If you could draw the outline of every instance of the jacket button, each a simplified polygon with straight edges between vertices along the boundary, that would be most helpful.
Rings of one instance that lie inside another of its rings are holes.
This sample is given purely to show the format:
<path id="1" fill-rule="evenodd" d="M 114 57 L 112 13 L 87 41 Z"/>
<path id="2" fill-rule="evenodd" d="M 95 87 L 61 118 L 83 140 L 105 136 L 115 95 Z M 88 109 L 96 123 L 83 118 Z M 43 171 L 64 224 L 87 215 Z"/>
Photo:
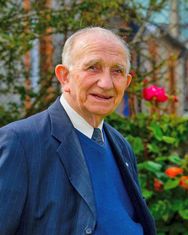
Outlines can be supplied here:
<path id="1" fill-rule="evenodd" d="M 85 230 L 86 234 L 92 234 L 92 229 L 90 228 L 86 228 Z"/>

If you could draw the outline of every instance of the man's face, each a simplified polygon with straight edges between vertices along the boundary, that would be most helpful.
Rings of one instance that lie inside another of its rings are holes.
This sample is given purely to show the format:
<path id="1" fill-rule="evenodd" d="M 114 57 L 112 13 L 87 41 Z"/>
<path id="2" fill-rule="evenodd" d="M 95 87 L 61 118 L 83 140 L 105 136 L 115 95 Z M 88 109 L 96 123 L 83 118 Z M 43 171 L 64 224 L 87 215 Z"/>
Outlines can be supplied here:
<path id="1" fill-rule="evenodd" d="M 75 45 L 73 51 L 73 64 L 67 74 L 67 80 L 63 83 L 64 95 L 71 106 L 83 117 L 90 123 L 94 118 L 101 121 L 104 117 L 114 111 L 122 99 L 125 90 L 129 84 L 131 79 L 130 75 L 126 76 L 126 57 L 123 46 L 118 41 L 113 38 L 108 40 L 104 36 L 97 38 L 97 35 L 89 35 Z"/>

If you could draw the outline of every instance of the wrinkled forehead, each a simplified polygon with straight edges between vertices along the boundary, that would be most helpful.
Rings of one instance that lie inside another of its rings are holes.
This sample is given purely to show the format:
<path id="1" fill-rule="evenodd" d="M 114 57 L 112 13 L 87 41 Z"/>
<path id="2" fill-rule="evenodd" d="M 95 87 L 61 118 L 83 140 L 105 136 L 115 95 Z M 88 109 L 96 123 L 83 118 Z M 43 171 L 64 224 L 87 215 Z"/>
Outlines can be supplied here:
<path id="1" fill-rule="evenodd" d="M 84 35 L 81 35 L 75 39 L 72 49 L 72 59 L 78 59 L 82 57 L 84 55 L 88 53 L 89 54 L 94 53 L 100 51 L 102 51 L 107 54 L 110 53 L 116 55 L 120 55 L 122 58 L 122 55 L 125 59 L 125 61 L 127 57 L 125 47 L 121 41 L 112 34 L 112 35 L 109 33 L 104 34 L 105 33 L 88 33 Z"/>
<path id="2" fill-rule="evenodd" d="M 122 41 L 117 37 L 110 32 L 100 32 L 95 31 L 97 32 L 87 32 L 84 34 L 80 35 L 74 40 L 73 47 L 74 51 L 76 49 L 84 48 L 84 47 L 87 43 L 88 45 L 94 43 L 103 43 L 101 42 L 111 45 L 109 44 L 119 45 L 122 49 L 122 51 L 125 51 L 125 47 Z"/>

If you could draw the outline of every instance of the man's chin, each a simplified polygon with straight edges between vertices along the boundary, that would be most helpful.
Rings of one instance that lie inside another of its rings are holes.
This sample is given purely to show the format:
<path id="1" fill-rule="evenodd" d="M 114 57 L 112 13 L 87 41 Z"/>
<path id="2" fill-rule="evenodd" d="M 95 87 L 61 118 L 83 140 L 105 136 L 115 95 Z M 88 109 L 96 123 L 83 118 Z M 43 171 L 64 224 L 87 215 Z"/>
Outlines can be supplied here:
<path id="1" fill-rule="evenodd" d="M 101 116 L 99 117 L 103 118 L 110 114 L 115 110 L 113 109 L 106 109 L 106 107 L 104 108 L 100 108 L 99 110 L 99 108 L 95 110 L 95 109 L 90 110 L 90 113 L 94 114 L 92 115 Z"/>

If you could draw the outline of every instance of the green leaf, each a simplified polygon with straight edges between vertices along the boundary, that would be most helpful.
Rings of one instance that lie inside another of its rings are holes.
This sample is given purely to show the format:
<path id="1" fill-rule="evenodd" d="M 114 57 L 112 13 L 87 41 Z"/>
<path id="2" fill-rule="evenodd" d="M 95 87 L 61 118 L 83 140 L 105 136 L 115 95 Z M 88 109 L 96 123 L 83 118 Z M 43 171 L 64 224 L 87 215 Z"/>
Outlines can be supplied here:
<path id="1" fill-rule="evenodd" d="M 153 133 L 154 137 L 158 140 L 161 141 L 163 137 L 163 134 L 161 129 L 160 126 L 153 122 L 149 128 Z"/>
<path id="2" fill-rule="evenodd" d="M 137 137 L 128 136 L 128 142 L 129 140 L 134 150 L 134 152 L 136 155 L 140 153 L 140 152 L 144 150 L 144 147 L 143 142 L 141 138 Z"/>
<path id="3" fill-rule="evenodd" d="M 155 159 L 155 160 L 161 162 L 165 161 L 169 159 L 169 157 L 161 156 L 156 158 Z"/>
<path id="4" fill-rule="evenodd" d="M 177 155 L 172 155 L 169 157 L 169 161 L 172 161 L 170 162 L 174 163 L 178 165 L 181 165 L 182 161 L 180 157 Z"/>
<path id="5" fill-rule="evenodd" d="M 146 188 L 147 180 L 147 176 L 145 174 L 141 174 L 141 172 L 138 176 L 139 180 L 139 182 L 141 186 L 142 189 Z"/>
<path id="6" fill-rule="evenodd" d="M 173 211 L 176 211 L 174 212 L 181 210 L 182 208 L 182 200 L 181 199 L 179 200 L 173 200 L 172 207 L 171 207 Z"/>
<path id="7" fill-rule="evenodd" d="M 182 124 L 180 125 L 179 125 L 177 129 L 178 129 L 178 130 L 181 134 L 186 130 L 186 126 Z"/>
<path id="8" fill-rule="evenodd" d="M 159 153 L 160 149 L 159 148 L 155 143 L 150 143 L 152 144 L 148 144 L 147 147 L 148 148 L 150 152 L 157 153 Z"/>
<path id="9" fill-rule="evenodd" d="M 144 199 L 148 199 L 152 197 L 153 193 L 154 192 L 144 189 L 142 190 L 143 196 L 146 198 Z"/>
<path id="10" fill-rule="evenodd" d="M 183 209 L 185 210 L 180 210 L 179 213 L 182 218 L 186 220 L 188 220 L 188 209 Z"/>
<path id="11" fill-rule="evenodd" d="M 139 170 L 145 169 L 154 173 L 155 173 L 161 170 L 162 166 L 161 164 L 153 162 L 154 161 L 145 161 L 147 162 L 139 163 L 138 165 L 138 169 L 141 169 Z"/>
<path id="12" fill-rule="evenodd" d="M 159 172 L 155 172 L 155 176 L 159 179 L 161 179 L 165 177 L 166 177 L 165 173 L 160 171 Z"/>
<path id="13" fill-rule="evenodd" d="M 172 144 L 176 143 L 176 139 L 172 137 L 167 136 L 163 136 L 162 139 L 163 141 L 167 143 Z"/>
<path id="14" fill-rule="evenodd" d="M 167 221 L 170 216 L 171 212 L 170 207 L 171 206 L 169 201 L 167 200 L 161 200 L 159 199 L 155 202 L 157 203 L 152 204 L 150 207 L 151 210 L 153 215 L 154 215 L 155 219 L 161 219 L 165 221 Z"/>
<path id="15" fill-rule="evenodd" d="M 175 188 L 179 185 L 179 179 L 169 179 L 164 185 L 164 190 L 169 190 Z"/>

